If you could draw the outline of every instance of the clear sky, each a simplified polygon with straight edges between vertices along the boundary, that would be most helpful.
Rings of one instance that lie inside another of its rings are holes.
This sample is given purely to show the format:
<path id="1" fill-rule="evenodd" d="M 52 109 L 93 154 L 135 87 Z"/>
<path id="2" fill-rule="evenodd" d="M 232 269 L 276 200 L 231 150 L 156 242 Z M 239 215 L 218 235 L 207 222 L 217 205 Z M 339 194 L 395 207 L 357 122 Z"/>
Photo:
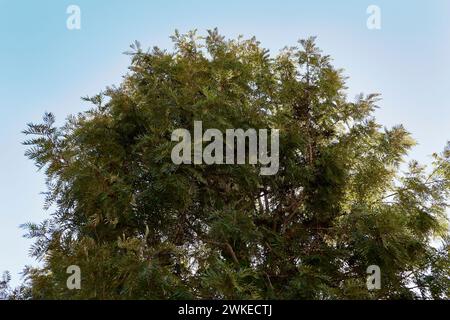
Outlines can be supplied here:
<path id="1" fill-rule="evenodd" d="M 19 273 L 24 265 L 35 263 L 28 256 L 30 241 L 22 238 L 23 232 L 18 226 L 27 221 L 40 222 L 50 213 L 42 210 L 43 198 L 40 192 L 45 191 L 44 178 L 23 155 L 24 148 L 20 143 L 25 139 L 21 132 L 28 122 L 39 122 L 45 110 L 53 112 L 61 123 L 68 114 L 85 110 L 88 106 L 80 100 L 81 96 L 94 95 L 109 85 L 119 83 L 128 66 L 129 57 L 122 54 L 134 40 L 139 40 L 144 47 L 157 46 L 172 49 L 169 37 L 175 29 L 186 31 L 197 28 L 201 33 L 216 26 L 227 37 L 256 36 L 273 54 L 286 45 L 294 45 L 297 39 L 315 35 L 322 50 L 333 57 L 336 66 L 344 69 L 348 77 L 349 97 L 353 98 L 359 92 L 379 92 L 384 97 L 377 114 L 378 121 L 387 126 L 403 123 L 419 143 L 410 156 L 426 164 L 432 152 L 442 150 L 450 135 L 450 58 L 450 0 L 413 1 L 351 0 L 342 1 L 330 0 L 225 0 L 221 1 L 203 0 L 40 0 L 0 0 L 0 232 L 0 271 L 11 270 L 14 285 L 20 280 Z M 72 4 L 81 7 L 81 30 L 67 30 L 67 7 Z M 366 11 L 369 5 L 377 5 L 381 10 L 381 30 L 369 30 L 365 24 L 369 16 Z"/>

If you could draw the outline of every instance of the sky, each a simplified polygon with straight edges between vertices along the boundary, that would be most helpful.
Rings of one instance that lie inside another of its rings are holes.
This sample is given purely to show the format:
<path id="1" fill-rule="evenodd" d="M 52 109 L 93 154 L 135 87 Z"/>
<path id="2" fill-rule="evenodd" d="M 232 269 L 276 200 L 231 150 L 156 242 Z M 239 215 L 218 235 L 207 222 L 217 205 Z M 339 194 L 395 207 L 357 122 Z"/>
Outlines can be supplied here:
<path id="1" fill-rule="evenodd" d="M 226 37 L 254 36 L 274 54 L 287 45 L 295 45 L 298 39 L 317 35 L 317 45 L 334 59 L 334 65 L 346 71 L 349 98 L 353 99 L 359 92 L 383 94 L 376 113 L 377 121 L 388 127 L 402 123 L 419 143 L 411 152 L 411 158 L 424 163 L 430 163 L 430 153 L 442 151 L 450 136 L 450 58 L 450 0 L 413 1 L 403 0 L 347 0 L 343 1 L 327 0 L 226 0 L 221 1 L 201 0 L 44 0 L 0 0 L 0 271 L 9 270 L 13 278 L 12 284 L 18 284 L 21 278 L 19 274 L 25 265 L 37 264 L 28 254 L 31 240 L 25 239 L 19 225 L 26 222 L 39 222 L 49 216 L 50 212 L 43 210 L 44 175 L 24 155 L 25 147 L 20 144 L 25 138 L 21 132 L 29 122 L 39 122 L 46 111 L 54 112 L 60 125 L 68 115 L 86 110 L 90 107 L 80 97 L 99 93 L 108 86 L 119 83 L 126 72 L 130 57 L 123 54 L 134 40 L 140 41 L 143 48 L 157 46 L 167 49 L 174 48 L 169 37 L 177 29 L 183 32 L 198 28 L 200 35 L 215 27 Z M 81 11 L 81 29 L 67 29 L 67 7 L 77 5 Z M 369 29 L 367 7 L 375 4 L 380 10 L 380 29 Z"/>

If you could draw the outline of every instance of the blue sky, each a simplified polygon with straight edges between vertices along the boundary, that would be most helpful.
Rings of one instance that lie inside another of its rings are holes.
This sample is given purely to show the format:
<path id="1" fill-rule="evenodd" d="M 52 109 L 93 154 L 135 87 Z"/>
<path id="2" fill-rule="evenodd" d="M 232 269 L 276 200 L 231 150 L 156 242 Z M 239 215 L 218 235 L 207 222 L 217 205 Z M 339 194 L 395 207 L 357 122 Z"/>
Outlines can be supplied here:
<path id="1" fill-rule="evenodd" d="M 208 0 L 74 0 L 70 1 L 60 0 L 0 0 L 0 144 L 0 270 L 11 270 L 15 285 L 20 280 L 19 273 L 24 265 L 35 263 L 28 256 L 30 241 L 22 238 L 23 231 L 17 227 L 27 221 L 39 222 L 49 214 L 42 209 L 43 198 L 39 193 L 45 190 L 44 179 L 31 162 L 23 156 L 24 148 L 20 143 L 24 138 L 21 132 L 28 122 L 39 122 L 45 110 L 53 112 L 61 123 L 67 115 L 85 110 L 88 106 L 79 97 L 99 93 L 108 85 L 119 83 L 127 68 L 129 57 L 122 54 L 134 40 L 139 40 L 144 47 L 155 46 L 172 49 L 169 37 L 175 29 L 186 31 L 196 28 L 201 32 L 216 27 L 226 36 L 256 36 L 273 54 L 286 45 L 294 45 L 297 39 L 315 35 L 322 50 L 333 57 L 336 67 L 344 68 L 347 75 L 350 99 L 360 92 L 377 92 L 382 94 L 383 100 L 377 113 L 378 121 L 387 126 L 403 123 L 419 143 L 410 156 L 426 164 L 432 151 L 441 151 L 449 138 L 450 114 L 449 96 L 450 88 L 450 2 L 446 0 L 412 1 L 350 0 L 343 1 L 323 0 L 245 0 L 212 1 Z M 377 5 L 381 10 L 381 30 L 370 30 L 365 26 L 368 15 L 365 11 L 369 5 Z M 81 30 L 66 29 L 67 7 L 73 4 L 81 8 Z"/>

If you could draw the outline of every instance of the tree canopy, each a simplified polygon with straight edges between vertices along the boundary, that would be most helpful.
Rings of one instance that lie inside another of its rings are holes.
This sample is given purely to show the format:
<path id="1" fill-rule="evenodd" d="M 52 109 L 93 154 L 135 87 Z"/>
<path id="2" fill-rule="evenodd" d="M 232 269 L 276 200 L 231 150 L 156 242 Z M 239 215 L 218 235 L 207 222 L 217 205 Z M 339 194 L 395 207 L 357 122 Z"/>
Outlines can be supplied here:
<path id="1" fill-rule="evenodd" d="M 299 41 L 297 46 L 286 47 L 273 57 L 255 38 L 226 39 L 215 30 L 210 30 L 205 37 L 193 32 L 173 35 L 174 51 L 156 48 L 145 52 L 137 42 L 132 46 L 130 67 L 120 86 L 108 88 L 97 96 L 83 98 L 92 105 L 91 110 L 68 117 L 63 126 L 55 126 L 55 116 L 47 112 L 41 124 L 30 124 L 24 132 L 29 137 L 27 155 L 47 176 L 46 206 L 52 213 L 40 224 L 26 223 L 27 236 L 36 239 L 30 253 L 42 262 L 40 267 L 26 269 L 25 297 L 36 299 L 427 299 L 445 299 L 450 297 L 449 233 L 446 214 L 450 185 L 450 143 L 442 153 L 434 153 L 432 166 L 426 167 L 408 159 L 408 152 L 415 142 L 402 125 L 386 129 L 375 121 L 374 112 L 380 95 L 370 94 L 347 99 L 344 73 L 332 65 L 331 58 L 318 49 L 313 38 Z M 261 176 L 258 165 L 174 165 L 170 156 L 175 143 L 171 141 L 171 133 L 178 128 L 193 130 L 194 121 L 202 121 L 204 127 L 225 130 L 231 128 L 280 129 L 279 172 L 272 176 Z M 81 290 L 68 290 L 66 268 L 71 265 L 78 265 L 82 271 Z M 375 264 L 381 269 L 381 289 L 369 291 L 366 286 L 367 268 Z"/>

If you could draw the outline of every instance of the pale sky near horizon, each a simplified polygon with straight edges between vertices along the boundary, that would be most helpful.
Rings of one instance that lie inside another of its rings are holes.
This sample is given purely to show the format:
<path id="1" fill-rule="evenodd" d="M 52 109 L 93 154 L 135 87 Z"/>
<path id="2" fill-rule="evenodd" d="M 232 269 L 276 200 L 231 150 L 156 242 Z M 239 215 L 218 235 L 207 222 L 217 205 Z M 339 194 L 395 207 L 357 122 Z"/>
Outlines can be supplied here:
<path id="1" fill-rule="evenodd" d="M 415 1 L 361 0 L 336 1 L 332 0 L 248 0 L 244 1 L 178 0 L 147 1 L 143 0 L 40 0 L 0 0 L 0 107 L 2 116 L 0 120 L 0 271 L 11 270 L 14 285 L 20 281 L 19 273 L 25 265 L 36 263 L 27 255 L 31 241 L 23 238 L 19 225 L 29 221 L 40 222 L 51 213 L 43 210 L 44 177 L 23 154 L 25 149 L 20 143 L 25 139 L 21 132 L 28 122 L 39 122 L 45 110 L 53 112 L 60 123 L 70 114 L 85 110 L 89 107 L 79 97 L 100 93 L 106 86 L 119 83 L 128 66 L 129 57 L 122 54 L 134 40 L 139 40 L 143 47 L 157 46 L 172 49 L 169 37 L 177 28 L 182 32 L 197 28 L 200 34 L 217 26 L 226 37 L 255 36 L 273 55 L 286 45 L 295 45 L 298 39 L 316 35 L 319 48 L 333 57 L 335 66 L 344 69 L 349 79 L 347 83 L 349 99 L 361 92 L 377 92 L 383 95 L 376 114 L 379 122 L 389 127 L 402 122 L 420 144 L 412 150 L 411 157 L 425 163 L 429 162 L 431 153 L 441 151 L 450 137 L 450 108 L 448 96 L 450 92 L 450 2 L 446 0 Z M 81 7 L 81 30 L 67 30 L 67 7 L 72 4 Z M 369 30 L 366 25 L 368 15 L 366 11 L 369 5 L 377 5 L 381 10 L 381 30 Z"/>

